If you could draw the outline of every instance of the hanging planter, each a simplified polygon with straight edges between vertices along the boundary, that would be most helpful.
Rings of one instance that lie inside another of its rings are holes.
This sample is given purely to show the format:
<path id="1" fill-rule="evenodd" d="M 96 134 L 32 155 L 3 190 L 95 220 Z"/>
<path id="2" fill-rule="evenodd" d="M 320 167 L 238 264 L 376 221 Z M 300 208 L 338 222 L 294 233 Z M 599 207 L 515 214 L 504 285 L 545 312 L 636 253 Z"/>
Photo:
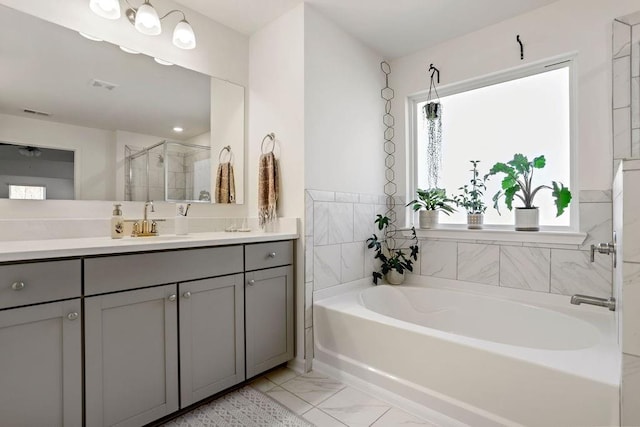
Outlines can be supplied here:
<path id="1" fill-rule="evenodd" d="M 437 188 L 440 172 L 442 165 L 442 105 L 439 100 L 434 77 L 437 72 L 437 81 L 439 84 L 439 71 L 431 64 L 429 71 L 431 71 L 429 91 L 427 97 L 427 102 L 423 108 L 423 114 L 427 139 L 427 179 L 429 188 Z M 436 97 L 432 98 L 432 90 Z"/>

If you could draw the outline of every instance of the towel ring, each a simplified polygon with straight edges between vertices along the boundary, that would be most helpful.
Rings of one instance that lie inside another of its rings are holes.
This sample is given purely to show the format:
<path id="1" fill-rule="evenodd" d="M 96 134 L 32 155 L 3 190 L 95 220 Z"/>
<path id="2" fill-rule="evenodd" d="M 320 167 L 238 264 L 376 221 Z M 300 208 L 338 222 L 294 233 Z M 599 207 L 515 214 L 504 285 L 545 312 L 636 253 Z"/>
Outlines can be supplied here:
<path id="1" fill-rule="evenodd" d="M 264 145 L 266 140 L 268 139 L 273 143 L 272 146 L 271 150 L 268 152 L 273 152 L 275 147 L 275 133 L 272 132 L 272 133 L 267 134 L 263 139 L 261 145 L 261 150 L 262 154 L 267 154 L 264 149 Z"/>
<path id="2" fill-rule="evenodd" d="M 219 154 L 219 163 L 222 163 L 222 158 L 225 151 L 227 151 L 229 155 L 229 162 L 231 162 L 233 157 L 233 154 L 231 150 L 231 146 L 229 145 L 228 145 L 222 148 Z"/>

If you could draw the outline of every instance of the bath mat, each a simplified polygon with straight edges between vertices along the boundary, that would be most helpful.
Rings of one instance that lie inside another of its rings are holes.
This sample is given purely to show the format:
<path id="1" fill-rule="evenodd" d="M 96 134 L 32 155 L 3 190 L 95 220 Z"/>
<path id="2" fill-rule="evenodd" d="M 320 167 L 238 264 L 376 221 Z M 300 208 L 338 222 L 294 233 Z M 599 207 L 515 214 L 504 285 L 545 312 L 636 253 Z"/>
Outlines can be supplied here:
<path id="1" fill-rule="evenodd" d="M 247 385 L 239 390 L 231 392 L 216 400 L 195 409 L 188 413 L 168 422 L 163 426 L 170 427 L 263 427 L 268 426 L 313 427 L 313 425 L 304 420 L 269 397 Z"/>

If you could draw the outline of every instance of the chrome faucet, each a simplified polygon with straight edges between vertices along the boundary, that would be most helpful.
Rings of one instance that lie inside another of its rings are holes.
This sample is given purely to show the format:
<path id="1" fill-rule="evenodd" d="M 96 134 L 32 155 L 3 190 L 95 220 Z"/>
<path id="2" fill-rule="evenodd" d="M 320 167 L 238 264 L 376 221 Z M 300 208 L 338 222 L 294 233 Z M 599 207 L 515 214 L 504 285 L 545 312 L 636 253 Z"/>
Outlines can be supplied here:
<path id="1" fill-rule="evenodd" d="M 590 249 L 590 260 L 592 263 L 595 262 L 595 254 L 596 250 L 599 254 L 612 255 L 613 259 L 613 267 L 616 268 L 617 256 L 616 258 L 617 240 L 616 231 L 613 231 L 613 238 L 612 242 L 606 243 L 591 244 Z"/>
<path id="2" fill-rule="evenodd" d="M 571 297 L 570 303 L 575 305 L 579 305 L 583 303 L 597 306 L 606 307 L 611 311 L 616 311 L 616 301 L 614 297 L 609 297 L 608 299 L 591 296 L 576 294 Z"/>

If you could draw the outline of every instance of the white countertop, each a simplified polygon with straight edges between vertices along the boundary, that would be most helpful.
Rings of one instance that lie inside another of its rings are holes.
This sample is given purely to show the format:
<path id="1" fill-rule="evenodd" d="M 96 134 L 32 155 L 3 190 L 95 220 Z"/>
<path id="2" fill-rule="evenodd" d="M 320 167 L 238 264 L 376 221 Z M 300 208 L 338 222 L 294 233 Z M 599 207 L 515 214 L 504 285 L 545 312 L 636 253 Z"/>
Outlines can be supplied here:
<path id="1" fill-rule="evenodd" d="M 186 235 L 175 235 L 169 234 L 152 237 L 125 237 L 121 239 L 112 239 L 108 237 L 100 237 L 36 240 L 0 241 L 0 262 L 19 261 L 54 258 L 138 252 L 160 250 L 193 248 L 211 246 L 217 246 L 296 239 L 299 234 L 288 232 L 271 232 L 254 231 L 250 232 L 211 232 L 193 233 Z"/>

